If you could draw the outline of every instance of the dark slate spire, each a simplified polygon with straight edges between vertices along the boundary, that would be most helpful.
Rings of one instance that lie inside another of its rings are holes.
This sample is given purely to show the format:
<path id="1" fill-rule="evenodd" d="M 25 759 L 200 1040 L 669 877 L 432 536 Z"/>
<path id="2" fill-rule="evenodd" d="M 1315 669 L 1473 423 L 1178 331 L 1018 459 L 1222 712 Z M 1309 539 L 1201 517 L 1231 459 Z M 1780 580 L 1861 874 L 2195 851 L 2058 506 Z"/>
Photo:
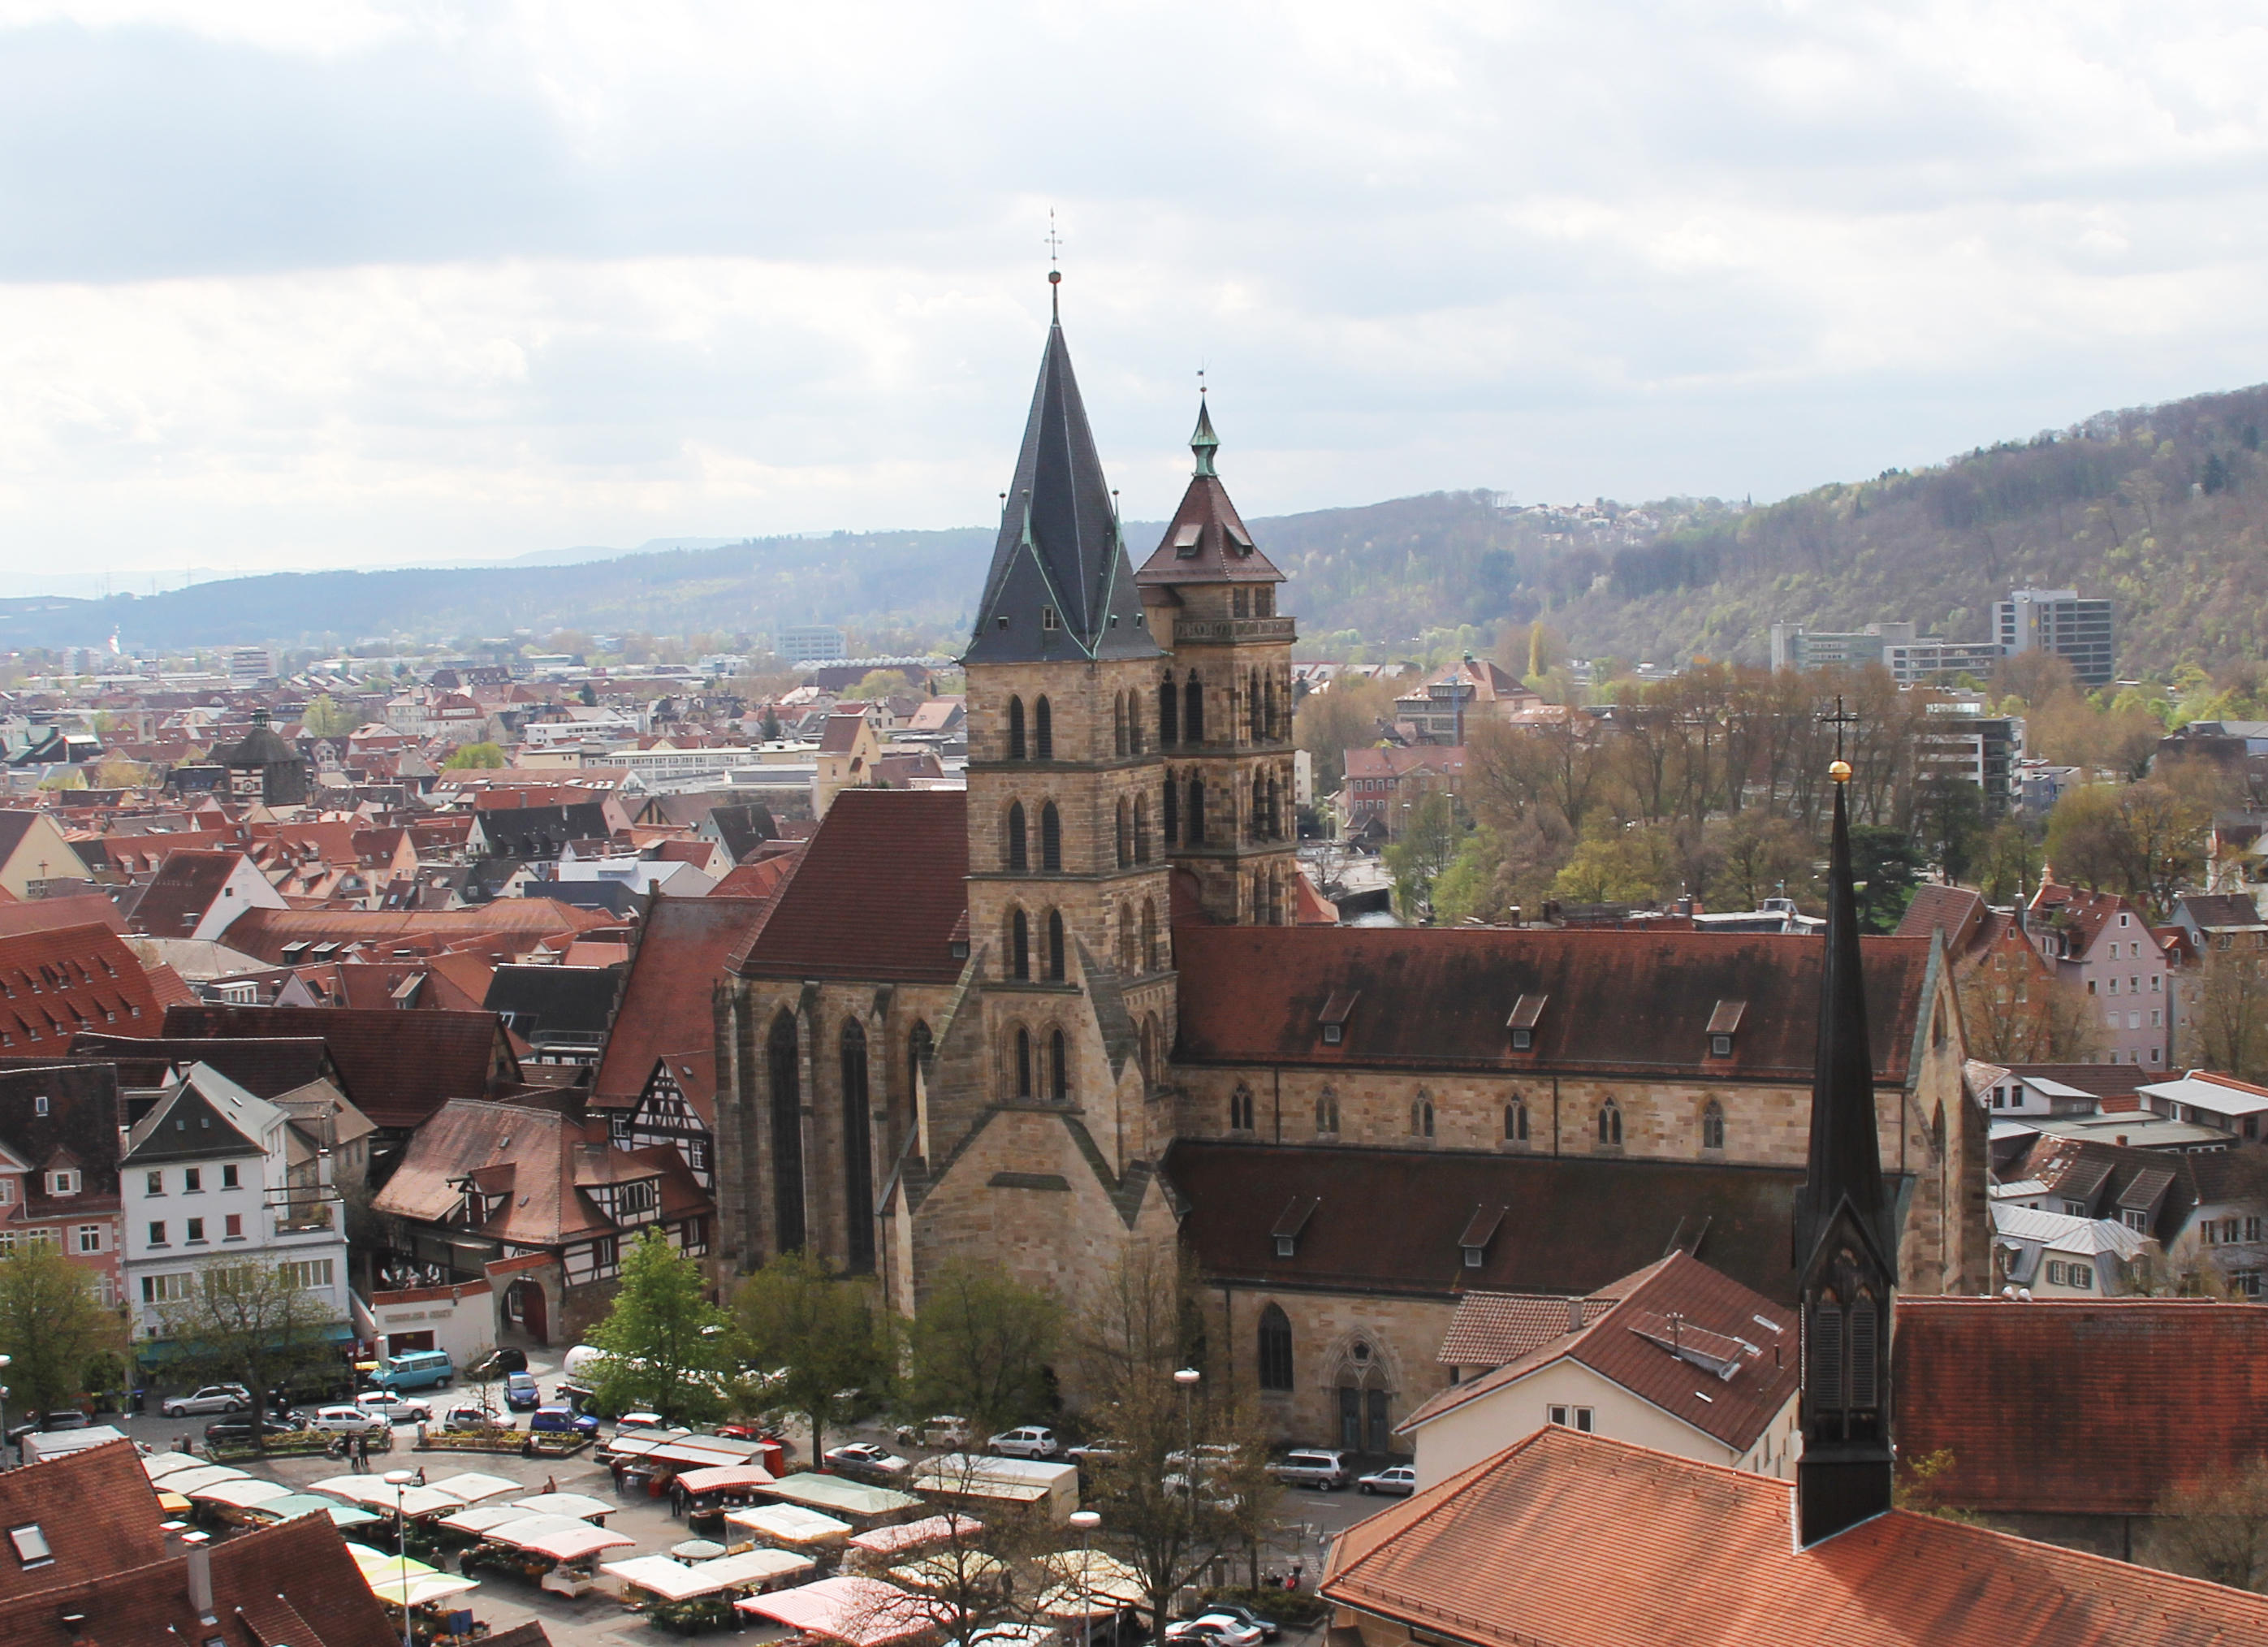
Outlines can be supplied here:
<path id="1" fill-rule="evenodd" d="M 1894 1481 L 1890 1345 L 1896 1250 L 1894 1220 L 1881 1171 L 1845 794 L 1851 769 L 1839 758 L 1833 766 L 1834 790 L 1828 916 L 1806 1183 L 1797 1196 L 1793 1237 L 1801 1302 L 1802 1379 L 1800 1414 L 1805 1445 L 1797 1470 L 1798 1541 L 1808 1548 L 1891 1508 Z"/>
<path id="2" fill-rule="evenodd" d="M 971 640 L 962 661 L 976 664 L 1152 657 L 1161 654 L 1148 632 L 1116 516 L 1057 318 L 1052 321 L 1022 443 Z"/>

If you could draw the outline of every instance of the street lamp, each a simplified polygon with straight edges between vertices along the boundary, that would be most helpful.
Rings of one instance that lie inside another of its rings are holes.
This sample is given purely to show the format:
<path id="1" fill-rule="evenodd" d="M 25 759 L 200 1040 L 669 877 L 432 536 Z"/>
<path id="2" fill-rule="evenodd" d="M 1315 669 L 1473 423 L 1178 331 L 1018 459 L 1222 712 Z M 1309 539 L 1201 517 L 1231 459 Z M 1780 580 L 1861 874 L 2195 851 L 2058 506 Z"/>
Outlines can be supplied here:
<path id="1" fill-rule="evenodd" d="M 403 1626 L 403 1647 L 414 1647 L 412 1636 L 412 1617 L 408 1600 L 406 1541 L 406 1516 L 403 1510 L 403 1498 L 407 1488 L 415 1480 L 414 1473 L 407 1470 L 398 1469 L 386 1473 L 382 1478 L 396 1493 L 398 1572 Z"/>
<path id="2" fill-rule="evenodd" d="M 5 1419 L 5 1406 L 10 1391 L 5 1385 L 0 1385 L 0 1470 L 8 1467 L 4 1452 Z M 0 1372 L 12 1364 L 12 1357 L 4 1354 L 0 1354 Z"/>
<path id="3" fill-rule="evenodd" d="M 1093 1533 L 1101 1525 L 1101 1518 L 1096 1511 L 1082 1510 L 1071 1513 L 1068 1518 L 1069 1525 L 1079 1532 L 1081 1538 L 1081 1559 L 1078 1579 L 1082 1608 L 1081 1647 L 1090 1647 L 1091 1635 L 1093 1591 L 1091 1585 L 1091 1540 Z"/>
<path id="4" fill-rule="evenodd" d="M 1194 1389 L 1202 1380 L 1202 1372 L 1196 1369 L 1185 1367 L 1175 1370 L 1172 1376 L 1181 1392 L 1185 1431 L 1184 1466 L 1185 1489 L 1194 1513 L 1195 1483 L 1197 1461 L 1194 1451 L 1193 1421 L 1190 1400 Z"/>

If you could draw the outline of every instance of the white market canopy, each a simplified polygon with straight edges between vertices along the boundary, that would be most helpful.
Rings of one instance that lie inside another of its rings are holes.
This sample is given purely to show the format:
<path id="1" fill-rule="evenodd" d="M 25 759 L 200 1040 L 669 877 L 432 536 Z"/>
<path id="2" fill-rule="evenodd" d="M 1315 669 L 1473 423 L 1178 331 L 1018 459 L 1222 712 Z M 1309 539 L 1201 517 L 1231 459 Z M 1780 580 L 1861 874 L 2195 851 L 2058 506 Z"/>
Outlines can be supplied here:
<path id="1" fill-rule="evenodd" d="M 562 1562 L 576 1560 L 608 1548 L 633 1547 L 637 1540 L 585 1522 L 571 1522 L 571 1530 L 559 1530 L 531 1536 L 522 1532 L 518 1523 L 492 1533 L 489 1537 L 532 1554 L 547 1555 Z"/>
<path id="2" fill-rule="evenodd" d="M 517 1500 L 513 1507 L 528 1513 L 562 1516 L 586 1521 L 600 1519 L 616 1511 L 619 1507 L 592 1496 L 572 1492 L 551 1492 Z"/>
<path id="3" fill-rule="evenodd" d="M 922 1502 L 912 1495 L 846 1481 L 839 1477 L 799 1472 L 778 1480 L 764 1490 L 769 1496 L 782 1503 L 796 1504 L 839 1517 L 878 1518 L 894 1516 L 919 1507 Z"/>
<path id="4" fill-rule="evenodd" d="M 371 1581 L 372 1592 L 381 1601 L 397 1607 L 421 1606 L 467 1594 L 478 1587 L 476 1581 L 436 1572 L 409 1577 Z"/>
<path id="5" fill-rule="evenodd" d="M 204 1466 L 202 1462 L 191 1455 L 169 1451 L 144 1457 L 140 1460 L 145 1472 L 153 1481 L 160 1481 L 175 1473 Z"/>
<path id="6" fill-rule="evenodd" d="M 162 1483 L 163 1490 L 189 1496 L 208 1485 L 225 1481 L 250 1479 L 247 1472 L 228 1466 L 207 1465 L 198 1468 L 179 1471 L 169 1475 Z"/>
<path id="7" fill-rule="evenodd" d="M 439 1525 L 459 1531 L 484 1536 L 497 1527 L 529 1518 L 528 1512 L 509 1505 L 486 1505 L 464 1510 L 444 1518 Z"/>
<path id="8" fill-rule="evenodd" d="M 413 1519 L 463 1509 L 463 1500 L 437 1488 L 409 1486 L 398 1488 L 380 1476 L 348 1474 L 327 1479 L 311 1484 L 306 1490 L 332 1496 L 392 1514 L 398 1507 L 401 1514 Z"/>
<path id="9" fill-rule="evenodd" d="M 728 1526 L 740 1527 L 758 1539 L 799 1547 L 843 1543 L 854 1531 L 849 1524 L 795 1504 L 776 1503 L 729 1511 L 725 1518 Z"/>
<path id="10" fill-rule="evenodd" d="M 242 1510 L 271 1501 L 296 1496 L 291 1488 L 274 1481 L 247 1477 L 243 1479 L 212 1482 L 187 1495 L 193 1502 L 225 1504 Z"/>
<path id="11" fill-rule="evenodd" d="M 637 1557 L 603 1564 L 600 1569 L 670 1601 L 776 1582 L 814 1570 L 816 1563 L 810 1558 L 779 1550 L 759 1548 L 690 1565 L 659 1555 Z"/>
<path id="12" fill-rule="evenodd" d="M 1137 1569 L 1105 1553 L 1070 1551 L 1048 1555 L 1043 1562 L 1049 1577 L 1057 1581 L 1037 1598 L 1036 1609 L 1050 1617 L 1071 1619 L 1106 1615 L 1125 1607 L 1146 1608 L 1151 1604 L 1147 1588 Z"/>
<path id="13" fill-rule="evenodd" d="M 499 1476 L 468 1471 L 430 1482 L 434 1489 L 448 1493 L 469 1504 L 478 1503 L 487 1499 L 525 1491 L 524 1484 Z"/>
<path id="14" fill-rule="evenodd" d="M 896 1555 L 937 1545 L 981 1537 L 983 1531 L 983 1521 L 966 1515 L 945 1514 L 905 1523 L 885 1525 L 859 1533 L 849 1540 L 850 1547 L 880 1555 Z"/>
<path id="15" fill-rule="evenodd" d="M 869 1577 L 842 1576 L 740 1600 L 735 1605 L 740 1611 L 772 1621 L 804 1633 L 857 1647 L 886 1647 L 930 1633 L 936 1622 L 926 1605 L 891 1584 Z"/>

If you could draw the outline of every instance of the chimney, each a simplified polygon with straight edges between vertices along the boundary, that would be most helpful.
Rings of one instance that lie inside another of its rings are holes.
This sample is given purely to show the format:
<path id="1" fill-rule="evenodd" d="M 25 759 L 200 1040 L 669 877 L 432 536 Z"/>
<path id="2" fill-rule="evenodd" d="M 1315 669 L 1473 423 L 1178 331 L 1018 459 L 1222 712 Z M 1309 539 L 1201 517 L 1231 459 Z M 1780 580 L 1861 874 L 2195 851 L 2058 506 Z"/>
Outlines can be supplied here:
<path id="1" fill-rule="evenodd" d="M 213 1624 L 216 1621 L 209 1548 L 204 1542 L 191 1544 L 185 1557 L 187 1587 L 191 1607 L 203 1624 Z"/>
<path id="2" fill-rule="evenodd" d="M 1584 1301 L 1580 1296 L 1569 1298 L 1568 1333 L 1580 1332 L 1584 1326 Z"/>

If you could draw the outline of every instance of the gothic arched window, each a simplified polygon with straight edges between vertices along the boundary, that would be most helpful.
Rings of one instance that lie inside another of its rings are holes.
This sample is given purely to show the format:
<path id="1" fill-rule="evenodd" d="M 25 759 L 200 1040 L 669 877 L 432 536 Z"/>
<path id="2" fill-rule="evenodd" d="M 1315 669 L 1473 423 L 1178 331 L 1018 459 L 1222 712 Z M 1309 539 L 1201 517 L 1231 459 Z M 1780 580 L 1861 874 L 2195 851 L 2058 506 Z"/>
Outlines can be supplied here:
<path id="1" fill-rule="evenodd" d="M 1706 1150 L 1720 1151 L 1725 1148 L 1726 1130 L 1726 1118 L 1722 1104 L 1712 1098 L 1704 1108 L 1701 1117 L 1701 1148 Z"/>
<path id="2" fill-rule="evenodd" d="M 1205 794 L 1204 779 L 1193 776 L 1189 783 L 1189 809 L 1186 824 L 1186 840 L 1191 846 L 1203 846 L 1205 841 Z"/>
<path id="3" fill-rule="evenodd" d="M 1047 940 L 1047 975 L 1049 981 L 1063 982 L 1065 977 L 1065 937 L 1064 922 L 1059 911 L 1050 910 L 1048 916 Z"/>
<path id="4" fill-rule="evenodd" d="M 1318 1134 L 1336 1135 L 1340 1131 L 1340 1118 L 1339 1101 L 1333 1089 L 1326 1085 L 1319 1093 L 1315 1104 L 1315 1125 Z"/>
<path id="5" fill-rule="evenodd" d="M 854 1019 L 844 1022 L 841 1035 L 840 1053 L 843 1122 L 843 1158 L 847 1251 L 850 1268 L 857 1271 L 873 1267 L 874 1248 L 869 1072 L 865 1029 Z"/>
<path id="6" fill-rule="evenodd" d="M 1005 865 L 1010 871 L 1024 871 L 1027 867 L 1027 838 L 1025 811 L 1020 801 L 1014 801 L 1008 809 L 1005 827 Z"/>
<path id="7" fill-rule="evenodd" d="M 1143 969 L 1145 972 L 1155 972 L 1161 970 L 1158 926 L 1154 901 L 1145 898 L 1143 905 L 1141 921 L 1141 949 Z"/>
<path id="8" fill-rule="evenodd" d="M 1057 1102 L 1067 1102 L 1071 1095 L 1071 1076 L 1066 1038 L 1063 1030 L 1058 1027 L 1051 1032 L 1049 1046 L 1050 1097 Z"/>
<path id="9" fill-rule="evenodd" d="M 770 1126 L 777 1251 L 800 1251 L 805 1242 L 801 1103 L 797 1023 L 792 1015 L 784 1010 L 774 1020 L 769 1046 L 771 1107 Z"/>
<path id="10" fill-rule="evenodd" d="M 1619 1146 L 1623 1141 L 1623 1119 L 1617 1104 L 1610 1098 L 1604 1103 L 1598 1114 L 1598 1140 L 1602 1146 Z"/>
<path id="11" fill-rule="evenodd" d="M 1136 864 L 1145 865 L 1150 861 L 1151 853 L 1149 815 L 1146 795 L 1138 794 L 1133 801 L 1133 858 Z"/>
<path id="12" fill-rule="evenodd" d="M 1434 1136 L 1435 1127 L 1434 1110 L 1429 1097 L 1422 1093 L 1411 1102 L 1410 1114 L 1410 1131 L 1414 1137 L 1431 1138 Z"/>
<path id="13" fill-rule="evenodd" d="M 1042 696 L 1035 699 L 1034 713 L 1034 744 L 1035 758 L 1042 761 L 1053 760 L 1051 706 L 1048 698 Z"/>
<path id="14" fill-rule="evenodd" d="M 1231 1130 L 1248 1132 L 1255 1130 L 1255 1097 L 1248 1088 L 1241 1082 L 1231 1094 L 1229 1124 Z"/>
<path id="15" fill-rule="evenodd" d="M 1021 1098 L 1030 1098 L 1033 1095 L 1032 1049 L 1029 1033 L 1025 1028 L 1019 1026 L 1015 1032 L 1014 1046 L 1016 1096 Z"/>
<path id="16" fill-rule="evenodd" d="M 1008 741 L 1007 759 L 1021 760 L 1027 757 L 1026 719 L 1024 705 L 1020 697 L 1011 697 L 1007 710 Z"/>
<path id="17" fill-rule="evenodd" d="M 1257 1326 L 1258 1385 L 1263 1390 L 1289 1391 L 1293 1388 L 1292 1332 L 1288 1318 L 1279 1306 L 1271 1303 L 1263 1311 Z"/>
<path id="18" fill-rule="evenodd" d="M 1030 939 L 1028 921 L 1025 912 L 1020 908 L 1012 912 L 1010 919 L 1009 948 L 1010 976 L 1018 979 L 1030 979 Z"/>
<path id="19" fill-rule="evenodd" d="M 1132 860 L 1132 851 L 1130 810 L 1127 798 L 1121 796 L 1116 807 L 1116 840 L 1117 866 L 1123 868 L 1130 866 Z"/>
<path id="20" fill-rule="evenodd" d="M 1123 757 L 1128 754 L 1128 731 L 1126 698 L 1124 693 L 1114 694 L 1113 709 L 1115 754 Z"/>
<path id="21" fill-rule="evenodd" d="M 1511 1142 L 1524 1142 L 1528 1141 L 1528 1119 L 1527 1107 L 1523 1100 L 1515 1099 L 1504 1106 L 1504 1139 Z"/>
<path id="22" fill-rule="evenodd" d="M 1169 675 L 1158 687 L 1158 715 L 1159 741 L 1161 748 L 1170 748 L 1178 742 L 1178 692 Z"/>
<path id="23" fill-rule="evenodd" d="M 1189 744 L 1199 744 L 1204 741 L 1204 698 L 1201 682 L 1197 674 L 1192 670 L 1188 679 L 1185 693 L 1183 720 L 1183 739 Z"/>
<path id="24" fill-rule="evenodd" d="M 1043 803 L 1041 813 L 1041 868 L 1047 871 L 1060 871 L 1063 867 L 1060 817 L 1055 803 L 1051 801 Z"/>
<path id="25" fill-rule="evenodd" d="M 1260 672 L 1256 668 L 1250 671 L 1246 705 L 1248 741 L 1257 742 L 1265 736 Z"/>
<path id="26" fill-rule="evenodd" d="M 1170 846 L 1178 844 L 1178 787 L 1176 779 L 1169 772 L 1167 777 L 1161 794 L 1161 828 L 1164 845 Z"/>

